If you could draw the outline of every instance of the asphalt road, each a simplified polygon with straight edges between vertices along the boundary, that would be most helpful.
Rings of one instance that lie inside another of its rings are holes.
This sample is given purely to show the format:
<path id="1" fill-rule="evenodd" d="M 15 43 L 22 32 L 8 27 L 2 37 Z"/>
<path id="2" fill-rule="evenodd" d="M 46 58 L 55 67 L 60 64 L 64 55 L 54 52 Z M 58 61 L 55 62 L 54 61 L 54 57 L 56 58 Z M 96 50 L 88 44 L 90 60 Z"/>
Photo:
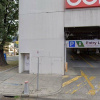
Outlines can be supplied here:
<path id="1" fill-rule="evenodd" d="M 17 61 L 19 57 L 18 55 L 16 56 L 9 56 L 7 57 L 7 61 Z"/>

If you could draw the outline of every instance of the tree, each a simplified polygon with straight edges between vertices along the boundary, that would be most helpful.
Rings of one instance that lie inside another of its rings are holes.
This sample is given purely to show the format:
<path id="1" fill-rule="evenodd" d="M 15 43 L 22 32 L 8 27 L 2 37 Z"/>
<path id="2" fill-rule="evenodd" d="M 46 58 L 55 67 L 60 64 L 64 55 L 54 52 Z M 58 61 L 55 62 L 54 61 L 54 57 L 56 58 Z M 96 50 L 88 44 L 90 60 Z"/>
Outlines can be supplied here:
<path id="1" fill-rule="evenodd" d="M 0 0 L 0 66 L 4 66 L 8 64 L 7 63 L 4 58 L 4 53 L 3 55 L 4 51 L 3 49 L 6 42 L 11 42 L 14 35 L 18 30 L 18 0 Z"/>

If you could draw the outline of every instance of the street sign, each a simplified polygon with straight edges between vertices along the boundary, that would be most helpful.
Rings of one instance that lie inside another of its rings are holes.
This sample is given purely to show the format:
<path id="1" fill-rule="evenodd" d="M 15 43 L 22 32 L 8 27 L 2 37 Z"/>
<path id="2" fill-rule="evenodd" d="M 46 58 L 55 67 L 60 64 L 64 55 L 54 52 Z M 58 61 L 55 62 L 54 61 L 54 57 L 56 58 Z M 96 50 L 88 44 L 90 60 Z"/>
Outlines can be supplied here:
<path id="1" fill-rule="evenodd" d="M 69 47 L 75 47 L 75 41 L 69 41 Z"/>
<path id="2" fill-rule="evenodd" d="M 69 48 L 100 48 L 100 40 L 70 40 L 66 41 L 66 47 Z"/>

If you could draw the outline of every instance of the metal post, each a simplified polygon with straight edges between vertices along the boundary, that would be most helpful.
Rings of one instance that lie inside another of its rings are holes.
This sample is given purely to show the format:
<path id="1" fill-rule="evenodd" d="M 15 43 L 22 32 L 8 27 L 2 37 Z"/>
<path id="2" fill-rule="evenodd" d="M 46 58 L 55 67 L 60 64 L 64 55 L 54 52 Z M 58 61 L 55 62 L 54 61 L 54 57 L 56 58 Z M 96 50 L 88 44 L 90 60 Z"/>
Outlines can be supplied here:
<path id="1" fill-rule="evenodd" d="M 37 73 L 37 92 L 39 89 L 39 56 L 38 58 L 38 62 Z"/>

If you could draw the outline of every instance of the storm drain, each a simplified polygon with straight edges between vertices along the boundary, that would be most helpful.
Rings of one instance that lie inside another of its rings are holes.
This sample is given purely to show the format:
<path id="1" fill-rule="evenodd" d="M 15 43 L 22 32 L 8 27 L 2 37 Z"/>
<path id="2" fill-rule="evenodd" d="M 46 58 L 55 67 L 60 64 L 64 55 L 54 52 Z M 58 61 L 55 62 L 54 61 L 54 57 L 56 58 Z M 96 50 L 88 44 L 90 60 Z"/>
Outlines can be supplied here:
<path id="1" fill-rule="evenodd" d="M 14 96 L 4 96 L 0 99 L 3 100 L 15 100 Z"/>
<path id="2" fill-rule="evenodd" d="M 16 96 L 3 96 L 9 98 L 14 98 Z"/>

